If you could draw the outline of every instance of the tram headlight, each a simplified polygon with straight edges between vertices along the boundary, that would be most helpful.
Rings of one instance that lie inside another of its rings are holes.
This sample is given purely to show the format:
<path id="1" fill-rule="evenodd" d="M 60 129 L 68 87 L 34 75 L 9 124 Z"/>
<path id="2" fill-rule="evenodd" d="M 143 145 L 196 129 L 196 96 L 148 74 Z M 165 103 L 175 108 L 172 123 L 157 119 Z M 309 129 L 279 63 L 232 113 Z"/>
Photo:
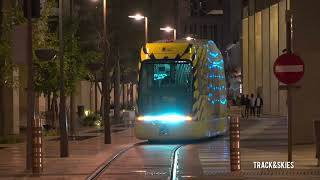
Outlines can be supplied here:
<path id="1" fill-rule="evenodd" d="M 188 121 L 192 121 L 192 117 L 190 116 L 177 115 L 173 114 L 174 115 L 166 115 L 150 116 L 141 116 L 137 117 L 137 120 L 140 121 L 153 121 L 170 122 L 179 122 Z"/>

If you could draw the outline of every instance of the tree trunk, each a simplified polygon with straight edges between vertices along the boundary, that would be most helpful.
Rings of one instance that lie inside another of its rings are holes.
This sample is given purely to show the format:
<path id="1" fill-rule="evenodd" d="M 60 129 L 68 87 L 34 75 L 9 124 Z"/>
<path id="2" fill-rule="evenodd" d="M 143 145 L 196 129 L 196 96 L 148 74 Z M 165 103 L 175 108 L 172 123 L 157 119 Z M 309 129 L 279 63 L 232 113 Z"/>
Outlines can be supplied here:
<path id="1" fill-rule="evenodd" d="M 119 58 L 117 58 L 116 63 L 115 71 L 114 86 L 114 116 L 115 122 L 119 122 L 120 120 L 120 71 Z"/>
<path id="2" fill-rule="evenodd" d="M 122 108 L 125 109 L 125 84 L 123 81 L 122 86 Z"/>
<path id="3" fill-rule="evenodd" d="M 127 84 L 124 83 L 124 90 L 123 88 L 124 92 L 124 109 L 127 109 L 127 105 L 128 103 L 127 102 L 128 98 L 127 94 L 128 95 L 127 91 L 128 93 L 128 88 Z"/>
<path id="4" fill-rule="evenodd" d="M 130 83 L 130 105 L 132 109 L 133 107 L 133 97 L 134 99 L 133 94 L 134 84 L 132 83 Z"/>
<path id="5" fill-rule="evenodd" d="M 0 136 L 3 136 L 4 134 L 4 124 L 3 107 L 3 97 L 2 99 L 3 89 L 2 82 L 0 82 Z M 2 14 L 3 10 L 2 12 L 2 6 L 3 8 L 2 3 L 4 1 L 0 0 L 0 38 L 2 38 L 2 16 L 3 18 Z M 0 59 L 0 72 L 1 72 L 1 68 L 3 67 L 4 62 L 3 62 L 4 60 L 1 56 Z M 3 77 L 2 74 L 0 74 L 0 77 Z"/>
<path id="6" fill-rule="evenodd" d="M 91 79 L 90 81 L 90 85 L 89 100 L 89 104 L 90 102 L 89 107 L 90 113 L 93 111 L 92 108 L 93 110 L 92 106 L 93 102 L 92 104 L 92 96 L 93 92 L 92 94 L 93 90 L 93 83 Z"/>
<path id="7" fill-rule="evenodd" d="M 1 81 L 0 84 L 0 136 L 4 136 L 5 135 L 4 130 L 5 123 L 4 122 L 4 115 L 3 106 L 4 108 L 3 101 L 3 86 Z"/>
<path id="8" fill-rule="evenodd" d="M 71 136 L 74 136 L 75 134 L 75 118 L 76 114 L 75 109 L 76 108 L 75 105 L 75 94 L 72 92 L 70 96 L 70 128 Z"/>
<path id="9" fill-rule="evenodd" d="M 103 107 L 104 109 L 103 103 L 104 105 L 103 101 L 104 103 L 104 98 L 102 94 L 101 95 L 101 99 L 100 97 L 101 101 L 100 106 L 100 111 L 101 117 L 103 117 L 104 111 L 104 110 Z"/>
<path id="10" fill-rule="evenodd" d="M 52 108 L 52 115 L 53 113 L 52 122 L 52 126 L 55 130 L 56 126 L 56 120 L 58 116 L 57 100 L 57 97 L 54 93 L 52 101 L 52 106 L 51 104 Z"/>
<path id="11" fill-rule="evenodd" d="M 52 129 L 53 126 L 52 122 L 52 118 L 51 103 L 51 95 L 49 92 L 47 95 L 47 106 L 46 119 L 46 123 L 48 126 L 49 124 Z"/>
<path id="12" fill-rule="evenodd" d="M 98 84 L 97 77 L 95 73 L 95 83 L 94 81 L 95 93 L 94 91 L 95 97 L 94 101 L 95 103 L 95 113 L 97 116 L 98 112 L 98 86 L 97 88 Z"/>

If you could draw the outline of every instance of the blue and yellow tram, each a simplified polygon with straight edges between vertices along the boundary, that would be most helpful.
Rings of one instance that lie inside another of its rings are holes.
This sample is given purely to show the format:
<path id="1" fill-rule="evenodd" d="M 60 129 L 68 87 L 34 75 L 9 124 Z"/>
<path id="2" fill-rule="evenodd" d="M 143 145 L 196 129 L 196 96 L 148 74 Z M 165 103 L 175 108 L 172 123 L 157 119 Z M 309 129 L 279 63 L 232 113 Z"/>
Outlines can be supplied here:
<path id="1" fill-rule="evenodd" d="M 138 95 L 138 114 L 135 126 L 135 134 L 137 138 L 149 140 L 188 140 L 199 139 L 218 135 L 226 131 L 227 119 L 227 109 L 226 86 L 224 66 L 224 61 L 221 53 L 213 41 L 202 41 L 195 40 L 191 41 L 184 41 L 164 42 L 148 43 L 142 48 L 140 65 Z"/>

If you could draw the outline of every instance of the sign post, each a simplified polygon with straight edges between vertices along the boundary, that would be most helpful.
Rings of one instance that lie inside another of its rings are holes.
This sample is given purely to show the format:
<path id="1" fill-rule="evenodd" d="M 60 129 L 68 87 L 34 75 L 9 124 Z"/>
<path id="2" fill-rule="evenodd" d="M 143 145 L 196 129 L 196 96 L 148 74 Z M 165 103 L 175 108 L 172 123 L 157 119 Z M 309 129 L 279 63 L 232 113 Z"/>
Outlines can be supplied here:
<path id="1" fill-rule="evenodd" d="M 290 11 L 286 12 L 287 35 L 287 53 L 284 54 L 278 57 L 274 64 L 274 73 L 278 80 L 283 83 L 287 85 L 283 86 L 279 86 L 280 90 L 283 89 L 287 90 L 288 95 L 287 95 L 288 117 L 287 115 L 288 123 L 288 161 L 292 163 L 292 93 L 293 89 L 298 88 L 298 86 L 294 86 L 293 84 L 297 82 L 303 77 L 305 68 L 304 63 L 301 58 L 293 53 L 292 52 L 291 48 L 292 30 L 292 15 Z"/>

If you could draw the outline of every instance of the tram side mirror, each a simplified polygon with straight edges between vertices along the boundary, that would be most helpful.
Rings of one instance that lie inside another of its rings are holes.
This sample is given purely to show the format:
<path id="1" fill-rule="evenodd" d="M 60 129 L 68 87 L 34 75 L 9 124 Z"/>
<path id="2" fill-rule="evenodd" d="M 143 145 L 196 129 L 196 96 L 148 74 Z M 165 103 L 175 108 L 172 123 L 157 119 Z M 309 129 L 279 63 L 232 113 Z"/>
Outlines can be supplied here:
<path id="1" fill-rule="evenodd" d="M 143 50 L 143 52 L 146 54 L 148 54 L 146 47 L 144 45 Z"/>

